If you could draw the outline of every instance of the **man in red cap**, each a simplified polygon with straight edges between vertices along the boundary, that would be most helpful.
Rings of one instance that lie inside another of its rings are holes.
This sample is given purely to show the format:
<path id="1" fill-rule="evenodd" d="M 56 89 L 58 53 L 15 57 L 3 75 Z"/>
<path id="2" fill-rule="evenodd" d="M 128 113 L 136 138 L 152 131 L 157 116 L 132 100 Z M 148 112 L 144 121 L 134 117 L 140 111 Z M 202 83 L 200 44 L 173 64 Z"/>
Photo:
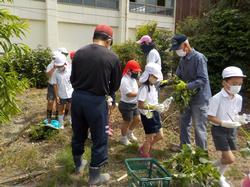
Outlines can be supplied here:
<path id="1" fill-rule="evenodd" d="M 76 51 L 72 64 L 71 82 L 74 89 L 72 97 L 72 128 L 73 132 L 72 143 L 72 152 L 76 170 L 77 173 L 81 173 L 83 164 L 81 157 L 84 152 L 84 143 L 88 136 L 88 131 L 90 128 L 91 138 L 93 143 L 91 151 L 91 160 L 89 170 L 89 185 L 99 185 L 107 182 L 110 177 L 107 173 L 101 175 L 100 168 L 107 162 L 108 158 L 108 105 L 106 98 L 117 91 L 119 88 L 121 80 L 121 75 L 120 62 L 117 56 L 113 52 L 108 49 L 112 46 L 113 34 L 112 28 L 106 25 L 98 25 L 95 29 L 93 37 L 93 43 L 83 47 Z"/>

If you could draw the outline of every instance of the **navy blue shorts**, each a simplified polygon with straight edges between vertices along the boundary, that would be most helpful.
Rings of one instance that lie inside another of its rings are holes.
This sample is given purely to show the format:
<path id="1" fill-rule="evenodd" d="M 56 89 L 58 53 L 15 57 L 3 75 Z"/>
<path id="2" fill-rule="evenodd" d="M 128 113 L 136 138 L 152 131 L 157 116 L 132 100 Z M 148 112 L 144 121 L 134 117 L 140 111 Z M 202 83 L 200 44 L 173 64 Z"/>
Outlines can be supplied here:
<path id="1" fill-rule="evenodd" d="M 149 119 L 145 116 L 146 115 L 141 114 L 141 120 L 144 128 L 145 134 L 149 134 L 158 133 L 162 127 L 161 122 L 160 116 L 158 112 L 157 111 L 153 111 L 153 117 Z"/>
<path id="2" fill-rule="evenodd" d="M 223 151 L 236 150 L 237 146 L 236 141 L 236 129 L 232 129 L 226 128 L 219 126 L 215 126 L 213 125 L 211 129 L 211 131 L 215 147 L 216 147 L 216 150 Z"/>

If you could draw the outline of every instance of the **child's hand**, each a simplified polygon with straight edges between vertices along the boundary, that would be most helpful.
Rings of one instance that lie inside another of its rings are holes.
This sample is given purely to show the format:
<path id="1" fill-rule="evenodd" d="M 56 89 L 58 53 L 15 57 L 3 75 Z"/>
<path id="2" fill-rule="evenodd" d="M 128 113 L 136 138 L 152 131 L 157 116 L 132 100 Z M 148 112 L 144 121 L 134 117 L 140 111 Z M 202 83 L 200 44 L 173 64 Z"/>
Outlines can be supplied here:
<path id="1" fill-rule="evenodd" d="M 163 104 L 159 104 L 155 106 L 155 110 L 159 112 L 160 113 L 161 113 L 165 110 L 165 106 Z"/>
<path id="2" fill-rule="evenodd" d="M 240 126 L 242 125 L 238 122 L 226 121 L 222 121 L 221 126 L 227 128 L 235 128 Z"/>
<path id="3" fill-rule="evenodd" d="M 243 125 L 247 124 L 248 122 L 246 119 L 246 114 L 242 114 L 244 115 L 236 115 L 234 119 L 234 121 L 236 121 Z"/>

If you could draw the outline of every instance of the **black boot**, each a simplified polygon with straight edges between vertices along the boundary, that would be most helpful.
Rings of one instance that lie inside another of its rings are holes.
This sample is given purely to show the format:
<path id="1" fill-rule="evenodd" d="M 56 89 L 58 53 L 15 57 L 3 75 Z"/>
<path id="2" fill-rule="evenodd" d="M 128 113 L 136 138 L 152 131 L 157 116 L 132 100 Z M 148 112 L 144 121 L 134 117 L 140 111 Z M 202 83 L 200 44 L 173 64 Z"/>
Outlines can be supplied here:
<path id="1" fill-rule="evenodd" d="M 107 173 L 105 173 L 101 174 L 100 171 L 100 167 L 89 167 L 89 182 L 88 180 L 89 185 L 100 185 L 104 184 L 108 182 L 110 178 L 110 175 Z"/>

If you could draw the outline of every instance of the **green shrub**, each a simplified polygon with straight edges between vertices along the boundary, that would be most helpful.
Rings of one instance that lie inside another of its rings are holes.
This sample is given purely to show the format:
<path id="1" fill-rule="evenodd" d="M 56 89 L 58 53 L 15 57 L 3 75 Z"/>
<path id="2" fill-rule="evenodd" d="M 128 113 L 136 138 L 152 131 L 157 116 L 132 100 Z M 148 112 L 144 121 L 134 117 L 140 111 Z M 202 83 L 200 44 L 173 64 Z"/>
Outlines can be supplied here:
<path id="1" fill-rule="evenodd" d="M 0 98 L 0 124 L 4 122 L 5 122 L 9 121 L 10 117 L 20 112 L 20 109 L 18 105 L 18 101 L 16 97 L 16 96 L 21 93 L 27 88 L 28 88 L 28 83 L 27 79 L 19 80 L 16 73 L 15 72 L 11 72 L 5 73 L 2 71 L 0 66 L 0 88 L 1 86 L 0 93 L 1 97 Z M 1 62 L 2 58 L 0 58 L 0 64 L 1 66 Z"/>
<path id="2" fill-rule="evenodd" d="M 166 161 L 165 160 L 164 165 L 168 171 L 172 174 L 173 182 L 173 186 L 183 187 L 185 186 L 194 185 L 199 187 L 203 187 L 208 186 L 214 187 L 218 186 L 219 179 L 220 175 L 218 171 L 208 159 L 208 153 L 205 151 L 198 147 L 196 149 L 192 149 L 192 147 L 188 145 L 183 145 L 181 152 L 174 155 Z"/>
<path id="3" fill-rule="evenodd" d="M 58 131 L 60 130 L 52 129 L 52 128 L 40 125 L 35 125 L 31 127 L 31 131 L 29 133 L 30 140 L 34 141 L 43 140 L 51 139 L 53 137 L 60 132 Z"/>
<path id="4" fill-rule="evenodd" d="M 172 70 L 177 65 L 172 64 L 172 53 L 166 51 L 168 49 L 170 44 L 170 40 L 172 36 L 172 32 L 170 31 L 157 28 L 157 23 L 155 22 L 150 22 L 148 23 L 149 24 L 143 25 L 137 28 L 136 38 L 137 40 L 141 38 L 141 36 L 146 35 L 150 35 L 154 41 L 157 49 L 160 54 L 162 62 L 162 69 L 163 73 L 166 73 Z M 114 51 L 119 57 L 122 63 L 122 67 L 123 69 L 128 60 L 135 59 L 140 62 L 141 66 L 142 64 L 142 68 L 144 67 L 146 62 L 146 58 L 145 57 L 140 49 L 140 46 L 134 42 L 130 41 L 129 41 L 119 45 L 114 45 L 112 48 Z"/>
<path id="5" fill-rule="evenodd" d="M 113 51 L 118 55 L 122 65 L 122 69 L 123 69 L 128 61 L 134 59 L 138 61 L 142 66 L 144 61 L 143 54 L 140 49 L 139 45 L 134 42 L 130 41 L 128 41 L 124 43 L 123 44 L 115 45 L 112 48 Z"/>
<path id="6" fill-rule="evenodd" d="M 17 38 L 22 39 L 23 36 L 25 36 L 25 32 L 28 30 L 28 26 L 27 22 L 21 19 L 17 16 L 13 15 L 6 9 L 0 7 L 0 51 L 5 53 L 0 58 L 0 96 L 1 94 L 0 101 L 0 124 L 9 120 L 11 116 L 17 114 L 20 110 L 17 104 L 16 96 L 24 91 L 28 86 L 27 80 L 19 80 L 16 73 L 9 71 L 5 71 L 5 66 L 8 65 L 9 59 L 9 54 L 11 51 L 16 53 L 16 56 L 20 56 L 29 50 L 26 45 L 22 44 L 13 43 L 11 38 Z M 0 0 L 0 2 L 12 2 L 12 0 Z"/>
<path id="7" fill-rule="evenodd" d="M 19 79 L 26 78 L 30 81 L 31 86 L 38 87 L 36 88 L 41 88 L 47 86 L 47 80 L 48 80 L 47 76 L 45 72 L 47 65 L 51 62 L 52 58 L 51 51 L 48 47 L 44 49 L 39 46 L 37 49 L 31 50 L 21 56 L 17 56 L 16 54 L 11 54 L 10 57 L 9 65 L 9 69 L 18 73 L 19 77 Z"/>
<path id="8" fill-rule="evenodd" d="M 173 70 L 176 66 L 176 64 L 173 64 L 172 61 L 172 52 L 169 52 L 168 50 L 171 43 L 171 39 L 173 35 L 172 32 L 173 31 L 163 29 L 156 27 L 158 26 L 157 22 L 152 21 L 144 25 L 138 27 L 137 30 L 136 35 L 136 39 L 138 40 L 144 35 L 148 35 L 152 38 L 156 45 L 156 47 L 161 57 L 162 65 L 162 72 L 165 74 Z"/>

